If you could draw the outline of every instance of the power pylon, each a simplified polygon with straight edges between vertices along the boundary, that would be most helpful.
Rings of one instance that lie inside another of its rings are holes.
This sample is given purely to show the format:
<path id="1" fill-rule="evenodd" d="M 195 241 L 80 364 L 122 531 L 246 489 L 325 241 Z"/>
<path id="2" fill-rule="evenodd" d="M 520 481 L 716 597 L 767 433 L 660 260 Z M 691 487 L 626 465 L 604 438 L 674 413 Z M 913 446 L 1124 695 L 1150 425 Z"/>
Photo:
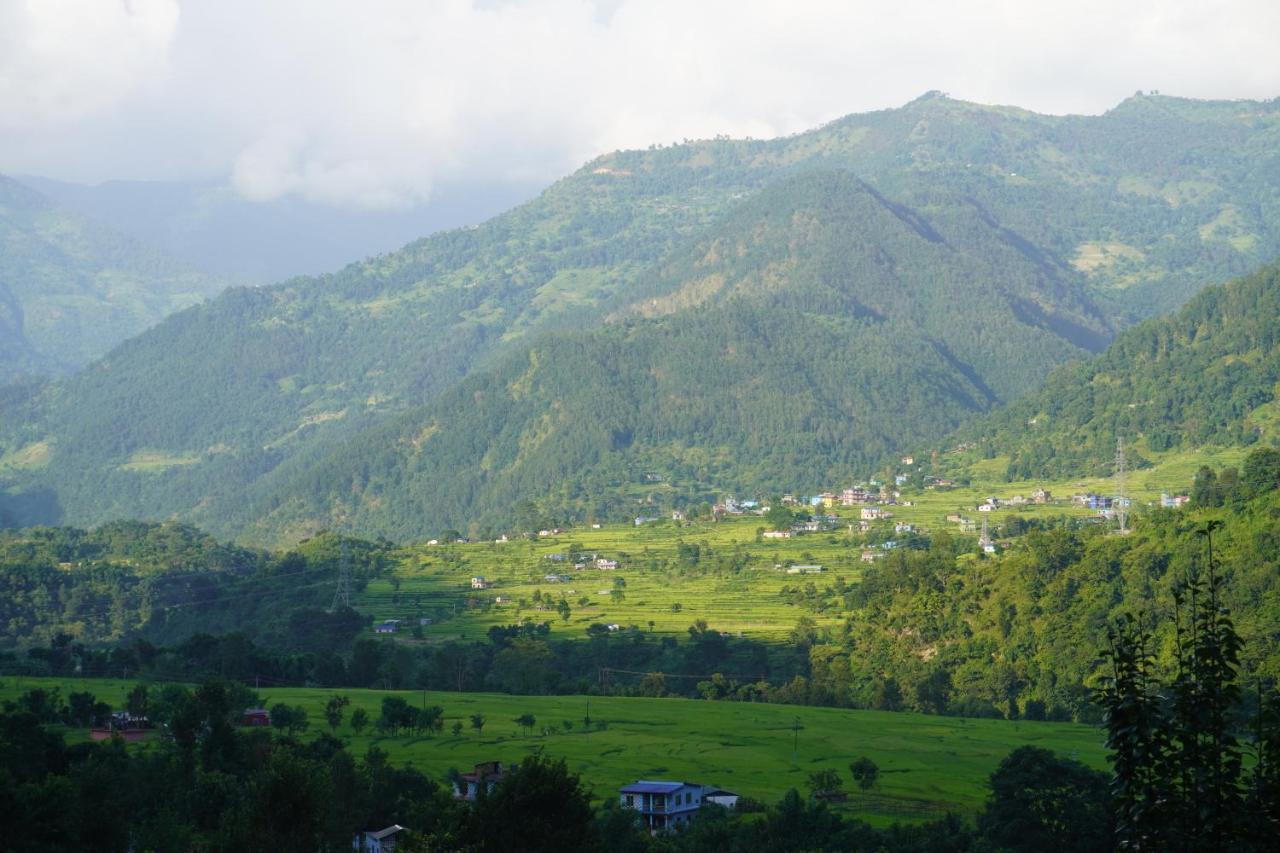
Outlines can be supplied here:
<path id="1" fill-rule="evenodd" d="M 1118 521 L 1118 532 L 1124 534 L 1129 532 L 1127 526 L 1128 507 L 1127 486 L 1127 462 L 1124 448 L 1123 439 L 1118 437 L 1117 442 L 1114 467 L 1114 473 L 1117 493 L 1114 499 L 1113 513 Z"/>
<path id="2" fill-rule="evenodd" d="M 342 539 L 338 582 L 329 612 L 335 612 L 340 605 L 350 609 L 351 572 L 349 543 L 346 539 Z"/>

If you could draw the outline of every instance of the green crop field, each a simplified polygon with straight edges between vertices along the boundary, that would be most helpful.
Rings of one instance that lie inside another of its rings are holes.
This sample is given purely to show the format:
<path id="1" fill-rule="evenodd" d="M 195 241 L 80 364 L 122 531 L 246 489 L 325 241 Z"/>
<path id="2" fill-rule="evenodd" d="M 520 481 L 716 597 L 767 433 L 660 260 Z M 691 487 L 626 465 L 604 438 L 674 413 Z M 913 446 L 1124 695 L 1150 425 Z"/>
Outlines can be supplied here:
<path id="1" fill-rule="evenodd" d="M 840 517 L 835 530 L 783 539 L 761 539 L 758 534 L 768 525 L 759 515 L 730 516 L 721 521 L 676 522 L 664 520 L 639 526 L 577 527 L 543 538 L 405 547 L 391 576 L 370 582 L 355 605 L 378 620 L 403 619 L 409 627 L 425 616 L 434 622 L 423 629 L 422 642 L 481 638 L 490 626 L 514 624 L 526 619 L 549 622 L 554 636 L 581 636 L 590 623 L 633 625 L 661 634 L 682 635 L 697 618 L 720 632 L 766 640 L 783 639 L 806 612 L 782 599 L 782 588 L 812 582 L 820 588 L 860 580 L 865 539 L 858 529 L 859 507 L 823 509 Z M 968 461 L 969 485 L 945 490 L 906 490 L 900 504 L 889 507 L 894 522 L 908 522 L 921 531 L 960 531 L 946 516 L 956 512 L 978 523 L 985 515 L 995 534 L 1006 517 L 1091 516 L 1094 512 L 1071 504 L 1070 496 L 1080 492 L 1115 493 L 1116 485 L 1111 478 L 1077 478 L 1070 481 L 1002 482 L 1006 458 Z M 1238 464 L 1245 451 L 1235 449 L 1154 454 L 1141 445 L 1136 449 L 1155 464 L 1129 473 L 1127 488 L 1137 511 L 1166 493 L 1185 493 L 1198 466 Z M 975 511 L 987 496 L 1028 498 L 1037 487 L 1051 490 L 1052 503 L 1005 505 L 988 514 Z M 574 568 L 573 560 L 555 561 L 548 556 L 568 553 L 571 547 L 618 562 L 618 569 Z M 787 574 L 792 564 L 822 566 L 818 574 Z M 681 544 L 701 549 L 697 563 L 680 558 Z M 470 580 L 478 575 L 493 583 L 492 589 L 472 590 Z M 567 622 L 554 609 L 562 597 L 571 607 Z M 819 627 L 836 628 L 839 619 L 816 617 Z M 612 594 L 618 578 L 626 583 L 621 600 Z M 567 575 L 568 581 L 548 581 L 547 575 Z M 541 605 L 533 599 L 538 591 L 545 597 Z"/>
<path id="2" fill-rule="evenodd" d="M 266 706 L 279 702 L 305 707 L 311 724 L 304 738 L 327 729 L 322 714 L 324 702 L 337 691 L 351 699 L 347 720 L 354 708 L 364 708 L 376 721 L 383 697 L 396 696 L 444 708 L 444 732 L 428 737 L 385 737 L 367 730 L 357 737 L 346 722 L 336 732 L 358 756 L 374 745 L 389 753 L 394 762 L 409 764 L 439 780 L 452 768 L 467 770 L 480 761 L 516 762 L 536 749 L 566 760 L 600 801 L 611 796 L 618 787 L 640 778 L 681 779 L 720 786 L 770 803 L 791 787 L 805 792 L 807 775 L 821 768 L 835 768 L 850 787 L 848 764 L 863 755 L 880 765 L 882 782 L 871 798 L 852 797 L 841 808 L 877 822 L 903 816 L 936 816 L 941 810 L 975 813 L 986 796 L 985 781 L 1001 759 L 1018 746 L 1037 745 L 1102 769 L 1105 765 L 1102 731 L 1086 725 L 970 719 L 915 714 L 692 700 L 572 696 L 527 697 L 496 694 L 284 688 L 259 690 Z M 85 689 L 118 708 L 132 683 L 118 680 L 22 678 L 0 679 L 0 700 L 10 700 L 33 686 L 59 687 L 63 694 Z M 513 720 L 526 712 L 538 720 L 533 733 L 526 734 Z M 482 735 L 469 727 L 472 713 L 487 717 Z M 449 732 L 456 719 L 466 727 L 457 738 Z M 582 720 L 589 714 L 594 723 L 588 732 Z"/>

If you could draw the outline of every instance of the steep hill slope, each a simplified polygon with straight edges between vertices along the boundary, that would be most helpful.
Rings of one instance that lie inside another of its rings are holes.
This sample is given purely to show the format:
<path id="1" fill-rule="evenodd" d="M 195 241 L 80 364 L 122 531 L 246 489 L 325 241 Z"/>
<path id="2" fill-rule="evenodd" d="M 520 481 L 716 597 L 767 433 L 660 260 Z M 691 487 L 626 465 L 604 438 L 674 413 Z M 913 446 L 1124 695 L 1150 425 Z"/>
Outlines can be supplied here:
<path id="1" fill-rule="evenodd" d="M 1280 390 L 1280 265 L 1272 265 L 1223 286 L 1205 289 L 1174 315 L 1155 319 L 1123 332 L 1103 354 L 1092 360 L 1065 367 L 1052 374 L 1041 390 L 996 412 L 971 432 L 994 453 L 1010 455 L 1009 474 L 1013 477 L 1066 474 L 1110 466 L 1117 438 L 1157 451 L 1208 444 L 1250 444 L 1263 438 L 1273 442 L 1279 437 L 1277 395 Z"/>
<path id="2" fill-rule="evenodd" d="M 1137 97 L 1102 117 L 1047 117 L 1009 108 L 985 107 L 931 95 L 899 109 L 850 117 L 805 134 L 773 141 L 714 141 L 606 155 L 550 188 L 537 199 L 477 228 L 440 234 L 329 276 L 228 293 L 127 343 L 81 374 L 6 412 L 0 442 L 14 453 L 38 444 L 43 467 L 13 474 L 27 485 L 53 488 L 73 521 L 201 511 L 200 523 L 226 533 L 227 518 L 210 512 L 226 496 L 324 457 L 333 443 L 424 405 L 474 372 L 504 363 L 547 334 L 579 334 L 612 318 L 644 318 L 710 306 L 788 279 L 815 280 L 820 260 L 784 257 L 785 242 L 739 239 L 742 256 L 704 263 L 727 216 L 745 216 L 743 204 L 777 181 L 817 171 L 850 170 L 892 205 L 946 236 L 941 244 L 926 238 L 906 260 L 930 271 L 936 290 L 918 288 L 896 308 L 893 276 L 879 270 L 867 243 L 858 247 L 862 310 L 842 299 L 822 303 L 805 322 L 882 314 L 921 332 L 932 351 L 972 372 L 964 378 L 990 401 L 1030 388 L 1048 367 L 1103 343 L 1117 323 L 1181 300 L 1204 281 L 1256 266 L 1280 245 L 1280 114 L 1276 102 L 1203 102 Z M 967 257 L 965 276 L 983 286 L 955 288 L 944 270 L 946 250 Z M 1027 344 L 1030 327 L 1048 332 L 1036 346 Z M 706 283 L 722 277 L 736 282 L 722 289 Z M 867 392 L 892 398 L 894 387 Z"/>
<path id="3" fill-rule="evenodd" d="M 1100 340 L 1107 329 L 1070 279 L 1026 256 L 981 215 L 957 216 L 938 225 L 884 198 L 848 172 L 820 172 L 784 179 L 730 213 L 714 233 L 681 249 L 642 288 L 648 295 L 599 331 L 554 334 L 472 377 L 434 402 L 338 445 L 321 461 L 286 462 L 248 493 L 206 508 L 211 519 L 231 516 L 263 538 L 334 524 L 399 538 L 423 537 L 437 529 L 483 519 L 502 525 L 516 502 L 532 500 L 559 517 L 626 514 L 635 485 L 656 477 L 691 492 L 817 486 L 833 475 L 854 476 L 907 440 L 940 436 L 967 415 L 987 409 L 998 397 L 1031 385 L 1049 364 L 1087 353 L 1076 343 Z"/>
<path id="4" fill-rule="evenodd" d="M 63 372 L 89 362 L 173 312 L 197 302 L 220 289 L 221 284 L 210 277 L 192 273 L 123 236 L 61 208 L 17 182 L 0 175 L 0 383 L 26 373 Z"/>

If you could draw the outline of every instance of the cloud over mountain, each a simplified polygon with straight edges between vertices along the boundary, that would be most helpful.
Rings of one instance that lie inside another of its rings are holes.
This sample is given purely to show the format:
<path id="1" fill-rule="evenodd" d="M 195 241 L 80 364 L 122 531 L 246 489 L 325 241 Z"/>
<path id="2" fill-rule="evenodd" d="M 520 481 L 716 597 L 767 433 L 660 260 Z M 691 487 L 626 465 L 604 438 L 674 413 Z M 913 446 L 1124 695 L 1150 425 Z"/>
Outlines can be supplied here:
<path id="1" fill-rule="evenodd" d="M 75 179 L 228 177 L 250 199 L 296 196 L 344 206 L 391 207 L 422 201 L 441 180 L 550 179 L 600 151 L 720 134 L 767 137 L 794 132 L 853 111 L 894 106 L 932 88 L 981 102 L 1016 103 L 1044 112 L 1099 112 L 1139 87 L 1189 96 L 1270 98 L 1280 92 L 1280 65 L 1271 41 L 1280 27 L 1280 7 L 1266 0 L 1232 0 L 1216 4 L 1146 0 L 1118 6 L 1096 0 L 1055 4 L 842 2 L 619 0 L 369 0 L 305 0 L 192 2 L 188 0 L 64 1 L 0 5 L 0 172 L 40 173 Z"/>

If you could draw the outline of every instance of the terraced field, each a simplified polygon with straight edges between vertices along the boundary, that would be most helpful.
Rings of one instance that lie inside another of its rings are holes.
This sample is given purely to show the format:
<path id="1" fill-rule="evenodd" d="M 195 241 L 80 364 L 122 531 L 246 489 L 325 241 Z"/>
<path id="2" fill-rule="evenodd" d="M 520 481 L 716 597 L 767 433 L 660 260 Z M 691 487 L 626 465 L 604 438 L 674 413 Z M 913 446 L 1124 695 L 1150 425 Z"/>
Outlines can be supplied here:
<path id="1" fill-rule="evenodd" d="M 718 631 L 761 639 L 782 639 L 807 612 L 784 601 L 782 589 L 813 583 L 819 588 L 857 583 L 865 566 L 860 557 L 866 548 L 857 527 L 859 508 L 826 510 L 840 516 L 836 530 L 783 540 L 760 539 L 767 522 L 756 516 L 729 517 L 720 522 L 679 523 L 665 520 L 640 526 L 579 527 L 551 536 L 502 542 L 411 546 L 403 550 L 393 577 L 373 581 L 359 596 L 357 607 L 377 619 L 403 619 L 408 627 L 425 617 L 434 621 L 422 629 L 423 642 L 480 637 L 493 625 L 509 625 L 526 619 L 549 622 L 556 636 L 580 636 L 591 623 L 633 625 L 661 634 L 680 636 L 699 618 Z M 903 505 L 892 506 L 893 521 L 905 521 L 924 531 L 959 530 L 946 516 L 956 512 L 976 521 L 986 515 L 994 535 L 1009 514 L 1029 519 L 1060 515 L 1088 517 L 1094 512 L 1070 504 L 1070 495 L 1083 492 L 1114 493 L 1117 485 L 1109 478 L 1084 478 L 1059 482 L 1000 482 L 1007 459 L 973 460 L 966 467 L 972 485 L 945 490 L 906 491 Z M 1138 448 L 1155 466 L 1129 473 L 1128 487 L 1137 511 L 1164 493 L 1185 493 L 1198 466 L 1238 464 L 1245 452 L 1235 449 L 1157 454 Z M 1052 504 L 1011 506 L 980 514 L 974 508 L 988 496 L 1025 498 L 1042 486 L 1054 495 Z M 554 560 L 550 557 L 572 552 L 618 561 L 617 569 L 574 568 L 574 559 Z M 819 565 L 820 574 L 788 574 L 792 565 Z M 819 626 L 838 627 L 838 615 L 816 616 Z M 472 590 L 471 577 L 484 577 L 493 588 Z M 555 606 L 563 598 L 569 605 L 569 619 L 562 619 Z M 625 582 L 620 598 L 614 595 L 614 583 Z M 699 548 L 696 561 L 688 554 L 691 545 Z M 547 575 L 566 575 L 566 581 L 548 580 Z"/>
<path id="2" fill-rule="evenodd" d="M 761 638 L 782 638 L 802 613 L 779 597 L 782 588 L 812 581 L 820 585 L 857 582 L 861 549 L 845 533 L 816 535 L 782 544 L 755 542 L 761 518 L 745 518 L 678 528 L 669 523 L 641 528 L 584 529 L 532 541 L 420 547 L 407 550 L 392 579 L 372 582 L 360 598 L 359 608 L 379 618 L 402 618 L 416 623 L 419 613 L 437 620 L 424 631 L 427 638 L 477 637 L 492 625 L 515 623 L 526 617 L 551 622 L 553 632 L 579 635 L 591 623 L 635 625 L 663 634 L 683 634 L 696 619 L 703 619 L 716 630 Z M 547 555 L 568 553 L 570 545 L 580 546 L 582 554 L 618 561 L 618 569 L 576 568 L 571 560 L 551 561 Z M 786 563 L 821 564 L 822 574 L 787 574 Z M 698 545 L 701 554 L 696 565 L 679 559 L 679 544 Z M 471 577 L 480 576 L 495 584 L 491 589 L 473 590 Z M 571 605 L 567 622 L 556 612 L 555 605 L 562 597 Z M 738 569 L 716 565 L 721 558 L 746 564 Z M 620 601 L 614 596 L 614 583 L 623 582 Z M 546 602 L 540 610 L 533 597 L 540 592 Z M 547 575 L 566 575 L 566 581 L 548 581 Z"/>
<path id="3" fill-rule="evenodd" d="M 358 756 L 374 745 L 388 752 L 396 763 L 410 764 L 439 780 L 452 768 L 466 770 L 480 761 L 516 762 L 535 749 L 566 760 L 600 799 L 612 796 L 617 787 L 640 778 L 682 779 L 720 786 L 770 803 L 791 787 L 805 792 L 808 774 L 825 767 L 837 770 L 850 788 L 848 764 L 863 755 L 880 765 L 882 782 L 871 797 L 854 796 L 840 808 L 878 822 L 936 816 L 947 810 L 975 813 L 986 796 L 985 781 L 1003 757 L 1020 745 L 1038 745 L 1098 768 L 1106 767 L 1101 731 L 1085 725 L 981 720 L 914 714 L 691 700 L 572 696 L 526 697 L 495 694 L 343 690 L 352 702 L 347 714 L 361 707 L 376 721 L 383 697 L 399 695 L 416 704 L 440 705 L 444 710 L 444 732 L 428 737 L 390 737 L 367 730 L 357 736 L 345 721 L 336 732 Z M 85 689 L 118 707 L 132 683 L 114 680 L 5 679 L 0 682 L 0 700 L 10 699 L 32 686 L 58 686 L 64 694 Z M 260 690 L 265 705 L 281 702 L 306 708 L 310 725 L 305 738 L 327 730 L 321 709 L 334 690 L 286 688 Z M 526 712 L 535 715 L 537 725 L 527 734 L 513 720 Z M 479 713 L 488 720 L 480 734 L 470 727 L 470 716 Z M 461 735 L 450 734 L 455 720 L 464 725 Z"/>

